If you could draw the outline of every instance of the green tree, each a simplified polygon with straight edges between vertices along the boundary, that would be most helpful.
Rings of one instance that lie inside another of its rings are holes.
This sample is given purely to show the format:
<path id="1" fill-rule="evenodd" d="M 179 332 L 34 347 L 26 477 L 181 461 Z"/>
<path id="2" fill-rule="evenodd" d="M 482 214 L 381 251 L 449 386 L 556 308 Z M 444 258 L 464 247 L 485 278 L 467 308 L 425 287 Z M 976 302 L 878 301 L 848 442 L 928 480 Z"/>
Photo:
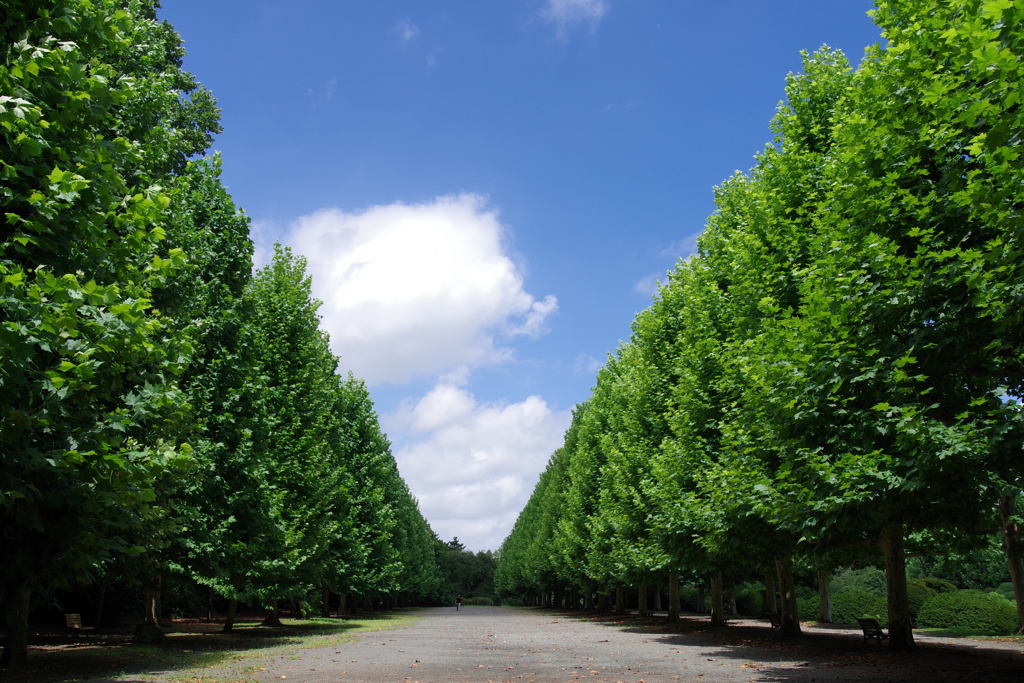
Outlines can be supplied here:
<path id="1" fill-rule="evenodd" d="M 606 416 L 599 395 L 609 384 L 601 379 L 609 372 L 607 366 L 599 371 L 597 383 L 589 400 L 576 406 L 571 424 L 565 435 L 564 449 L 571 454 L 567 472 L 567 483 L 559 520 L 554 533 L 554 549 L 561 555 L 561 563 L 567 579 L 582 588 L 588 597 L 595 587 L 606 592 L 615 582 L 614 574 L 604 568 L 607 564 L 597 561 L 601 539 L 593 535 L 593 519 L 598 509 L 598 493 L 600 489 L 600 471 L 607 458 L 600 442 L 606 429 L 605 420 Z"/>
<path id="2" fill-rule="evenodd" d="M 792 555 L 809 550 L 799 544 L 802 534 L 783 522 L 793 501 L 780 494 L 775 482 L 790 476 L 785 464 L 790 426 L 779 418 L 778 407 L 770 394 L 774 384 L 770 378 L 777 366 L 789 367 L 800 361 L 777 354 L 776 329 L 800 313 L 802 283 L 811 260 L 818 254 L 820 241 L 814 231 L 819 202 L 830 187 L 822 169 L 834 145 L 833 129 L 842 113 L 842 101 L 852 81 L 851 67 L 842 53 L 824 47 L 813 55 L 803 54 L 803 73 L 788 75 L 785 98 L 771 124 L 776 138 L 757 158 L 758 162 L 749 175 L 736 175 L 716 190 L 717 209 L 700 240 L 702 273 L 714 284 L 717 325 L 713 328 L 715 345 L 702 351 L 716 355 L 716 376 L 706 376 L 699 381 L 715 383 L 718 411 L 712 428 L 716 441 L 698 482 L 697 513 L 704 518 L 707 531 L 701 540 L 716 555 L 761 570 L 775 563 L 782 591 L 783 632 L 794 635 L 800 632 L 791 572 Z M 685 358 L 703 347 L 686 343 L 679 353 Z M 683 389 L 703 395 L 707 390 L 690 383 Z"/>
<path id="3" fill-rule="evenodd" d="M 498 552 L 498 563 L 495 574 L 495 588 L 504 595 L 519 594 L 525 601 L 538 594 L 559 592 L 558 585 L 561 578 L 552 559 L 552 546 L 566 479 L 565 471 L 568 457 L 563 449 L 558 449 L 549 459 L 548 463 L 527 503 Z"/>
<path id="4" fill-rule="evenodd" d="M 243 295 L 251 277 L 253 247 L 248 235 L 249 220 L 237 210 L 220 181 L 220 158 L 216 157 L 191 163 L 172 189 L 167 239 L 188 254 L 186 266 L 158 293 L 157 303 L 176 321 L 177 328 L 193 340 L 194 352 L 180 383 L 189 405 L 189 418 L 181 437 L 193 447 L 194 466 L 178 480 L 171 494 L 178 530 L 172 541 L 174 548 L 165 554 L 171 568 L 231 599 L 232 609 L 245 586 L 254 584 L 266 569 L 265 539 L 275 537 L 272 500 L 266 479 L 270 463 L 252 441 L 254 401 L 262 392 L 264 381 L 253 362 L 255 355 L 250 332 L 251 306 Z M 231 630 L 234 611 L 230 608 L 225 630 Z"/>
<path id="5" fill-rule="evenodd" d="M 910 531 L 928 529 L 969 544 L 983 537 L 1004 484 L 1016 467 L 1006 459 L 1019 439 L 1019 411 L 1000 397 L 1018 391 L 1019 338 L 1015 248 L 1019 211 L 1013 208 L 1021 166 L 1004 132 L 1019 126 L 1019 41 L 1010 27 L 1020 11 L 1011 3 L 882 2 L 876 15 L 889 46 L 872 49 L 854 79 L 827 172 L 832 187 L 819 216 L 819 234 L 828 239 L 805 281 L 801 322 L 794 324 L 790 358 L 803 358 L 801 376 L 779 393 L 791 396 L 795 427 L 815 436 L 792 460 L 793 499 L 811 501 L 815 513 L 801 520 L 808 534 L 831 534 L 833 542 L 860 533 L 879 545 L 886 557 L 891 648 L 913 648 L 905 581 L 904 546 Z"/>
<path id="6" fill-rule="evenodd" d="M 347 522 L 350 531 L 334 545 L 339 564 L 330 581 L 344 595 L 378 596 L 392 593 L 400 587 L 397 581 L 403 567 L 395 539 L 401 506 L 408 504 L 408 491 L 398 472 L 389 444 L 381 429 L 368 391 L 362 381 L 351 376 L 341 384 L 334 410 L 345 438 L 344 463 L 351 477 Z"/>
<path id="7" fill-rule="evenodd" d="M 267 463 L 265 476 L 271 499 L 271 517 L 275 531 L 263 539 L 266 566 L 256 582 L 247 588 L 248 595 L 269 603 L 268 622 L 276 622 L 276 601 L 281 598 L 303 598 L 311 586 L 321 586 L 323 564 L 337 523 L 330 513 L 331 500 L 347 494 L 343 472 L 329 467 L 335 461 L 328 436 L 332 433 L 338 382 L 335 374 L 337 360 L 330 351 L 326 334 L 319 329 L 318 302 L 312 299 L 304 259 L 294 256 L 287 247 L 276 246 L 272 262 L 255 273 L 245 293 L 252 311 L 248 326 L 256 373 L 261 379 L 258 396 L 253 396 L 252 438 L 255 462 Z"/>
<path id="8" fill-rule="evenodd" d="M 404 481 L 399 480 L 397 488 L 399 495 L 395 505 L 398 555 L 401 559 L 401 570 L 397 578 L 397 582 L 402 604 L 429 604 L 437 601 L 442 591 L 443 578 L 435 552 L 436 536 L 423 516 L 414 497 L 410 493 Z"/>
<path id="9" fill-rule="evenodd" d="M 8 635 L 2 661 L 17 666 L 26 657 L 25 623 L 33 590 L 44 595 L 56 588 L 91 580 L 111 554 L 142 551 L 128 542 L 127 533 L 149 515 L 155 480 L 180 457 L 171 438 L 181 402 L 173 381 L 188 347 L 167 345 L 168 332 L 152 309 L 152 291 L 184 263 L 182 252 L 161 247 L 164 231 L 160 222 L 170 200 L 150 179 L 161 174 L 148 167 L 147 152 L 131 123 L 144 116 L 159 119 L 177 93 L 153 100 L 145 96 L 154 79 L 125 65 L 134 36 L 146 20 L 141 2 L 124 9 L 116 2 L 55 1 L 46 3 L 8 2 L 0 27 L 6 53 L 0 74 L 0 125 L 3 129 L 0 196 L 6 215 L 0 234 L 0 298 L 3 308 L 0 369 L 3 454 L 0 485 L 4 547 L 12 549 L 0 570 L 0 588 L 7 611 Z"/>

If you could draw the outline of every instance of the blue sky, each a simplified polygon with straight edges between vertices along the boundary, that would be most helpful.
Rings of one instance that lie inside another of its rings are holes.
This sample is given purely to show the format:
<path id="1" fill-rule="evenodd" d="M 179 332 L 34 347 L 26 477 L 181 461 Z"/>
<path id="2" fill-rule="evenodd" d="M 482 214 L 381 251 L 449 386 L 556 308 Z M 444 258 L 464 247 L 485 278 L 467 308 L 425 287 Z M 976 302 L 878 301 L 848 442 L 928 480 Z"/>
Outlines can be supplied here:
<path id="1" fill-rule="evenodd" d="M 435 531 L 445 540 L 457 535 L 471 550 L 495 549 L 507 533 L 565 429 L 572 405 L 587 398 L 599 363 L 627 336 L 634 315 L 649 304 L 655 281 L 690 251 L 713 205 L 712 188 L 735 171 L 752 167 L 754 154 L 769 141 L 768 123 L 783 93 L 785 75 L 800 68 L 800 51 L 827 45 L 842 49 L 855 64 L 880 34 L 867 15 L 871 3 L 859 0 L 735 0 L 710 3 L 660 0 L 372 0 L 165 0 L 159 15 L 172 23 L 185 40 L 185 67 L 218 97 L 224 130 L 213 145 L 224 157 L 224 180 L 238 205 L 251 216 L 260 260 L 278 239 L 307 256 L 324 323 L 344 368 L 367 378 L 403 475 Z"/>

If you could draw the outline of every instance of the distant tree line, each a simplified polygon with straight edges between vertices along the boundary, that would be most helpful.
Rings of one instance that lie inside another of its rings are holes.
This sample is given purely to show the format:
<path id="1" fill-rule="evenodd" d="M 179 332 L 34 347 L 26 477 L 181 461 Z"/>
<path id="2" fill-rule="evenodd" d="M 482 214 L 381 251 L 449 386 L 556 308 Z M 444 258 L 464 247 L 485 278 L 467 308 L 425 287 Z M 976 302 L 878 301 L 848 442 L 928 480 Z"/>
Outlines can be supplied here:
<path id="1" fill-rule="evenodd" d="M 786 96 L 771 124 L 775 136 L 750 172 L 729 177 L 715 192 L 717 209 L 699 240 L 699 254 L 680 262 L 600 372 L 590 398 L 576 408 L 571 426 L 498 555 L 497 589 L 531 599 L 611 593 L 667 580 L 711 578 L 711 621 L 724 621 L 723 587 L 732 579 L 762 574 L 772 597 L 778 579 L 784 633 L 800 634 L 792 563 L 820 570 L 823 583 L 834 568 L 878 560 L 886 570 L 888 626 L 892 648 L 913 648 L 905 565 L 910 554 L 966 553 L 999 532 L 1022 626 L 1024 621 L 1024 581 L 1016 506 L 1021 494 L 1024 378 L 1024 166 L 1022 88 L 1024 81 L 1024 3 L 1011 0 L 878 0 L 874 14 L 886 42 L 869 49 L 856 70 L 836 49 L 804 55 L 803 72 L 787 77 Z"/>
<path id="2" fill-rule="evenodd" d="M 456 536 L 452 541 L 441 544 L 438 562 L 444 581 L 442 593 L 447 599 L 448 605 L 455 596 L 461 596 L 467 604 L 495 604 L 497 598 L 494 588 L 494 576 L 496 568 L 496 559 L 492 551 L 479 551 L 475 553 L 466 549 Z"/>
<path id="3" fill-rule="evenodd" d="M 0 11 L 0 127 L 0 203 L 0 442 L 0 595 L 7 625 L 3 664 L 14 666 L 26 658 L 27 619 L 33 604 L 52 599 L 56 591 L 113 577 L 129 577 L 146 595 L 145 623 L 138 638 L 158 637 L 162 576 L 183 576 L 230 600 L 225 630 L 231 629 L 236 601 L 265 605 L 272 621 L 278 599 L 330 601 L 331 593 L 401 602 L 439 600 L 444 586 L 439 545 L 398 471 L 364 383 L 355 377 L 340 377 L 318 317 L 303 259 L 278 246 L 270 264 L 254 272 L 248 222 L 220 182 L 220 158 L 203 155 L 220 129 L 216 100 L 182 68 L 182 40 L 169 24 L 157 20 L 155 0 L 11 0 Z"/>

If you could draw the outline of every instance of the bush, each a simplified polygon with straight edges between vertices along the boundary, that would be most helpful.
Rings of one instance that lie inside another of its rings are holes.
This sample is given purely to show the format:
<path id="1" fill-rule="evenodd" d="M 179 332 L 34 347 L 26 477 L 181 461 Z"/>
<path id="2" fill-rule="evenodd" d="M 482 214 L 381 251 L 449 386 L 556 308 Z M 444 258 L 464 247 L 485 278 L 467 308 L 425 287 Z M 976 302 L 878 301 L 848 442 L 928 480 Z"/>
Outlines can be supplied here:
<path id="1" fill-rule="evenodd" d="M 1013 583 L 1007 582 L 1000 584 L 996 589 L 995 587 L 995 592 L 1001 595 L 1007 599 L 1011 601 L 1015 601 L 1015 597 L 1012 584 Z"/>
<path id="2" fill-rule="evenodd" d="M 736 587 L 736 594 L 737 610 L 740 615 L 761 615 L 764 611 L 764 586 L 756 583 L 746 583 Z"/>
<path id="3" fill-rule="evenodd" d="M 883 625 L 887 623 L 887 612 L 886 599 L 875 594 L 863 592 L 848 592 L 832 596 L 832 614 L 834 623 L 856 623 L 857 618 L 875 618 Z"/>
<path id="4" fill-rule="evenodd" d="M 817 621 L 819 614 L 819 599 L 816 594 L 814 597 L 808 597 L 798 598 L 797 603 L 799 619 L 802 621 Z"/>
<path id="5" fill-rule="evenodd" d="M 464 604 L 469 605 L 476 605 L 493 606 L 494 602 L 491 598 L 483 597 L 474 597 L 463 600 Z"/>
<path id="6" fill-rule="evenodd" d="M 847 568 L 836 573 L 829 584 L 833 595 L 852 592 L 866 593 L 880 597 L 886 597 L 886 580 L 884 572 L 874 567 L 865 567 L 856 569 Z"/>
<path id="7" fill-rule="evenodd" d="M 797 599 L 799 600 L 812 598 L 816 599 L 819 593 L 817 585 L 811 586 L 800 584 L 796 584 L 794 587 Z M 775 589 L 779 590 L 778 585 Z"/>
<path id="8" fill-rule="evenodd" d="M 868 593 L 858 592 L 848 592 L 832 596 L 832 614 L 834 623 L 856 623 L 856 618 L 873 617 L 883 624 L 887 621 L 885 599 Z M 798 611 L 801 621 L 817 621 L 819 617 L 819 597 L 817 596 L 797 599 Z"/>
<path id="9" fill-rule="evenodd" d="M 907 582 L 908 588 L 909 605 L 912 618 L 916 620 L 924 603 L 933 596 L 942 593 L 954 592 L 958 590 L 956 586 L 948 581 L 932 577 L 913 579 Z"/>
<path id="10" fill-rule="evenodd" d="M 927 600 L 921 609 L 917 624 L 922 627 L 941 628 L 954 628 L 1001 633 L 1009 633 L 1017 629 L 1017 616 L 1014 604 L 998 593 L 984 593 L 975 589 L 940 593 Z"/>
<path id="11" fill-rule="evenodd" d="M 921 586 L 937 593 L 946 593 L 959 591 L 959 588 L 954 584 L 945 580 L 931 577 L 914 579 L 908 581 L 908 585 L 916 585 Z"/>
<path id="12" fill-rule="evenodd" d="M 679 591 L 681 610 L 687 612 L 698 612 L 697 599 L 697 588 L 692 586 L 681 587 Z M 705 607 L 707 607 L 708 598 L 706 595 L 705 600 Z"/>
<path id="13" fill-rule="evenodd" d="M 161 597 L 161 609 L 163 618 L 179 619 L 205 616 L 208 605 L 208 596 L 207 589 L 197 584 L 186 577 L 174 574 L 167 574 L 164 578 Z"/>
<path id="14" fill-rule="evenodd" d="M 910 611 L 912 618 L 916 619 L 924 603 L 933 596 L 938 594 L 938 592 L 923 585 L 913 582 L 908 582 L 908 595 Z"/>

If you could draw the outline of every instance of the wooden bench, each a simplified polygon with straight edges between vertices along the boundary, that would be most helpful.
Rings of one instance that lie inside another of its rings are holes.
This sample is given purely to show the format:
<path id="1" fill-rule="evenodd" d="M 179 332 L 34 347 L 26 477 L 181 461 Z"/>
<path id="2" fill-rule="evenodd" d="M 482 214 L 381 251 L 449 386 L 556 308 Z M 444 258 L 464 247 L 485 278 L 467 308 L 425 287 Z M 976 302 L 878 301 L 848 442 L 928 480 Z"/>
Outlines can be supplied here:
<path id="1" fill-rule="evenodd" d="M 889 638 L 888 634 L 883 630 L 876 619 L 872 618 L 858 618 L 857 621 L 863 631 L 865 643 L 868 638 L 874 638 L 880 644 L 884 640 Z"/>
<path id="2" fill-rule="evenodd" d="M 781 633 L 782 620 L 780 615 L 776 612 L 772 612 L 764 614 L 770 621 L 773 634 L 777 628 Z"/>
<path id="3" fill-rule="evenodd" d="M 82 625 L 81 614 L 65 614 L 66 626 L 64 637 L 67 637 L 69 633 L 73 631 L 76 638 L 83 632 L 93 631 L 95 627 L 86 627 Z"/>

